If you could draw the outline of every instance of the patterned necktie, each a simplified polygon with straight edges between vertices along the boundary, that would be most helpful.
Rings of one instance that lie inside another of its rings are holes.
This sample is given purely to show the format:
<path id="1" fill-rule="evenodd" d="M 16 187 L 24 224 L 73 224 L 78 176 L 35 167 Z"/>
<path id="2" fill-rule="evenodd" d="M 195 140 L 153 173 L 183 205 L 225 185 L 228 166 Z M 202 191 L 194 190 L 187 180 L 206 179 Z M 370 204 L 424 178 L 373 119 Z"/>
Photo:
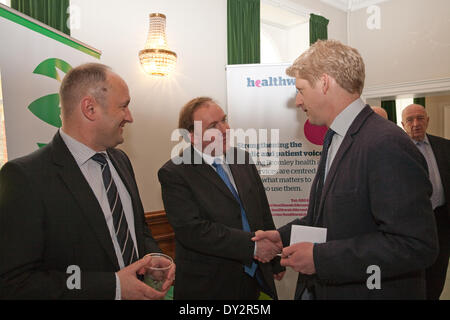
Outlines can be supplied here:
<path id="1" fill-rule="evenodd" d="M 320 201 L 321 199 L 322 193 L 325 177 L 325 171 L 328 152 L 330 144 L 331 144 L 332 138 L 335 133 L 330 127 L 326 133 L 323 144 L 323 148 L 318 168 L 317 175 L 316 190 L 314 200 L 314 217 L 313 222 L 318 217 Z"/>
<path id="2" fill-rule="evenodd" d="M 243 230 L 249 232 L 251 231 L 250 228 L 246 215 L 245 211 L 236 190 L 232 184 L 227 173 L 225 171 L 222 165 L 215 160 L 212 165 L 216 170 L 219 175 L 225 183 L 233 195 L 240 205 L 241 215 Z M 254 261 L 251 267 L 244 266 L 245 272 L 252 277 L 254 277 L 256 271 L 257 265 Z"/>
<path id="3" fill-rule="evenodd" d="M 112 214 L 115 233 L 120 247 L 125 266 L 130 264 L 137 260 L 136 252 L 133 240 L 130 233 L 123 208 L 119 193 L 112 177 L 108 163 L 104 155 L 100 153 L 97 153 L 91 158 L 101 165 L 102 172 L 102 176 Z"/>

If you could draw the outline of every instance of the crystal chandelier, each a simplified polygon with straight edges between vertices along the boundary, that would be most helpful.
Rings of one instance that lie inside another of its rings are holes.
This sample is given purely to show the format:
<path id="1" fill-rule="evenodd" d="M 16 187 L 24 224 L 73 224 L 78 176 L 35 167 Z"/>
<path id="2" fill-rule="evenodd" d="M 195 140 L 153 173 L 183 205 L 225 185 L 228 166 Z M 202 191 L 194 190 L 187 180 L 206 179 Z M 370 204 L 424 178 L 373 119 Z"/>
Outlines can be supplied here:
<path id="1" fill-rule="evenodd" d="M 151 75 L 161 76 L 165 76 L 171 73 L 175 68 L 177 57 L 176 53 L 169 50 L 165 33 L 166 17 L 164 14 L 156 13 L 152 13 L 149 15 L 150 19 L 150 24 L 148 38 L 144 49 L 139 52 L 139 56 L 140 62 L 145 72 Z"/>

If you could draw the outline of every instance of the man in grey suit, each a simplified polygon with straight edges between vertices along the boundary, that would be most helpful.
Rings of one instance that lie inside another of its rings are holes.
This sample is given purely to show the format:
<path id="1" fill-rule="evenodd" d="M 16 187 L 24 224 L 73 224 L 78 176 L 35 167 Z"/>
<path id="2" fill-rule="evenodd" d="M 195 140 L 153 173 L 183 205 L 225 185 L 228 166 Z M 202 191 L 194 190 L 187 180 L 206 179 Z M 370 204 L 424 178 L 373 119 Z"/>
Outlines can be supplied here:
<path id="1" fill-rule="evenodd" d="M 424 269 L 434 262 L 438 251 L 435 225 L 430 201 L 431 185 L 427 177 L 425 160 L 404 132 L 394 124 L 376 115 L 360 98 L 364 86 L 365 70 L 363 61 L 357 50 L 333 40 L 316 42 L 287 69 L 287 74 L 296 78 L 296 105 L 306 113 L 311 123 L 328 127 L 320 162 L 316 176 L 312 184 L 308 211 L 305 218 L 295 220 L 277 231 L 257 232 L 255 240 L 267 238 L 284 245 L 281 263 L 300 273 L 295 299 L 425 299 Z M 325 243 L 302 242 L 290 245 L 291 225 L 301 225 L 327 228 L 327 239 Z"/>
<path id="2" fill-rule="evenodd" d="M 99 64 L 85 64 L 69 71 L 63 79 L 60 90 L 62 110 L 62 127 L 47 146 L 28 155 L 6 163 L 0 171 L 0 299 L 162 299 L 170 286 L 174 273 L 174 266 L 162 292 L 156 291 L 139 280 L 150 257 L 141 258 L 148 253 L 161 251 L 151 234 L 145 222 L 143 209 L 131 164 L 125 153 L 114 147 L 123 142 L 123 127 L 133 121 L 129 108 L 130 97 L 126 83 L 107 66 Z"/>
<path id="3" fill-rule="evenodd" d="M 427 162 L 430 180 L 433 187 L 433 192 L 431 196 L 431 201 L 435 217 L 439 243 L 439 253 L 438 257 L 433 265 L 426 269 L 427 300 L 438 300 L 445 284 L 450 252 L 450 207 L 449 203 L 450 195 L 450 141 L 446 139 L 432 135 L 426 133 L 428 127 L 429 119 L 426 110 L 423 106 L 415 104 L 411 104 L 402 111 L 402 124 L 406 132 L 424 156 Z"/>

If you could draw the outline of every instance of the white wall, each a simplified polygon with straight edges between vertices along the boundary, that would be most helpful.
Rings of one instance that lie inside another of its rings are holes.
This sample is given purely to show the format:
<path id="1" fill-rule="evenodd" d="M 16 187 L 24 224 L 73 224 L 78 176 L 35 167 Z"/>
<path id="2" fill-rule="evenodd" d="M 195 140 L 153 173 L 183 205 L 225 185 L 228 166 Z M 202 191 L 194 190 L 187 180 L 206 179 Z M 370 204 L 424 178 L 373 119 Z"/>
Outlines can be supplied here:
<path id="1" fill-rule="evenodd" d="M 450 21 L 449 17 L 450 9 L 450 1 L 446 0 L 391 0 L 379 4 L 381 23 L 381 29 L 368 30 L 367 25 L 367 20 L 369 16 L 364 8 L 350 13 L 349 45 L 357 48 L 363 57 L 366 65 L 366 88 L 371 86 L 392 84 L 450 77 Z"/>
<path id="2" fill-rule="evenodd" d="M 6 141 L 4 124 L 3 101 L 2 89 L 1 74 L 1 69 L 0 71 L 0 168 L 2 167 L 5 162 L 6 164 L 7 158 Z"/>
<path id="3" fill-rule="evenodd" d="M 284 29 L 263 23 L 262 22 L 260 28 L 261 32 L 260 40 L 261 38 L 261 63 L 276 63 L 289 62 L 288 57 L 288 53 L 286 49 L 288 46 L 288 31 Z"/>
<path id="4" fill-rule="evenodd" d="M 287 42 L 288 42 L 287 50 L 288 58 L 287 62 L 291 62 L 291 63 L 305 51 L 309 48 L 310 44 L 309 43 L 309 20 L 308 22 L 295 26 L 288 30 L 288 38 Z"/>
<path id="5" fill-rule="evenodd" d="M 450 135 L 448 130 L 450 127 L 450 108 L 450 95 L 437 95 L 427 96 L 425 101 L 426 109 L 428 115 L 430 119 L 427 132 L 431 134 L 443 137 L 450 139 Z"/>
<path id="6" fill-rule="evenodd" d="M 304 23 L 289 27 L 279 27 L 263 22 L 261 24 L 261 63 L 276 63 L 293 62 L 298 56 L 309 48 L 309 21 Z M 328 38 L 338 40 L 347 44 L 347 13 L 329 6 L 318 1 L 302 0 L 290 0 L 301 6 L 306 11 L 321 15 L 329 20 L 328 29 Z M 283 25 L 282 20 L 278 24 Z"/>
<path id="7" fill-rule="evenodd" d="M 296 25 L 292 27 L 279 27 L 267 24 L 268 23 L 261 23 L 261 64 L 270 63 L 292 63 L 298 56 L 309 48 L 309 21 L 304 23 Z"/>
<path id="8" fill-rule="evenodd" d="M 170 157 L 172 147 L 176 144 L 169 141 L 172 130 L 177 127 L 179 110 L 191 98 L 202 95 L 209 95 L 226 107 L 226 79 L 225 70 L 227 55 L 227 39 L 226 28 L 227 0 L 191 0 L 187 1 L 171 0 L 135 0 L 131 1 L 115 0 L 71 0 L 71 4 L 80 7 L 80 29 L 72 31 L 72 36 L 102 51 L 102 62 L 112 67 L 128 83 L 131 97 L 130 107 L 135 122 L 125 128 L 125 142 L 121 147 L 127 152 L 133 164 L 145 211 L 163 210 L 160 187 L 157 177 L 157 171 Z M 149 26 L 148 13 L 159 12 L 167 16 L 166 31 L 169 48 L 177 53 L 178 57 L 176 72 L 171 79 L 153 78 L 142 71 L 139 63 L 138 52 L 144 48 Z"/>

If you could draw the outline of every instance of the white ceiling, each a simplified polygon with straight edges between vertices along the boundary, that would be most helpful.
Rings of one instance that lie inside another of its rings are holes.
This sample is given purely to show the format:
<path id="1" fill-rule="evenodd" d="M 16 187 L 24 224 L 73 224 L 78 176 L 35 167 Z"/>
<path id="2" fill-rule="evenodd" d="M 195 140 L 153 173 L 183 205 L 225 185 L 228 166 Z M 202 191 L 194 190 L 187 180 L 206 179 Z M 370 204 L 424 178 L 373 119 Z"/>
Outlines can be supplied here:
<path id="1" fill-rule="evenodd" d="M 388 0 L 320 0 L 320 1 L 343 11 L 348 12 L 357 10 L 368 7 L 375 4 L 387 1 L 390 1 Z"/>
<path id="2" fill-rule="evenodd" d="M 303 0 L 261 0 L 261 21 L 264 23 L 273 25 L 284 29 L 288 29 L 300 24 L 308 22 L 309 20 L 310 13 L 320 14 L 320 12 L 315 12 L 307 8 L 302 5 Z M 321 2 L 345 12 L 350 12 L 390 0 L 320 0 Z"/>
<path id="3" fill-rule="evenodd" d="M 309 14 L 305 13 L 302 11 L 296 11 L 291 8 L 280 5 L 274 2 L 262 1 L 260 7 L 261 21 L 264 23 L 274 25 L 281 28 L 285 29 L 290 28 L 296 25 L 310 21 L 309 20 Z"/>

